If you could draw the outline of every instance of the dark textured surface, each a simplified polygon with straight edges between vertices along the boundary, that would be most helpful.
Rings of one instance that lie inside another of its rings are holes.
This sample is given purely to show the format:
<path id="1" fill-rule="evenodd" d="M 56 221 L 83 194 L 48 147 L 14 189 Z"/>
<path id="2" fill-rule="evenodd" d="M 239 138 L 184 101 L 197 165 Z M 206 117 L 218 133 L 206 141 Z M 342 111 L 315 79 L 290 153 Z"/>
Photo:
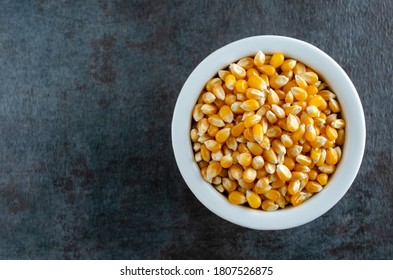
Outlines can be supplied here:
<path id="1" fill-rule="evenodd" d="M 167 259 L 211 258 L 302 259 L 393 259 L 392 122 L 393 1 L 388 1 L 102 1 L 17 1 L 5 0 L 0 6 L 0 259 Z M 203 207 L 186 186 L 176 166 L 170 142 L 170 124 L 176 99 L 184 82 L 195 66 L 212 51 L 234 40 L 261 34 L 287 35 L 310 42 L 328 53 L 343 67 L 357 88 L 364 107 L 368 134 L 364 160 L 360 172 L 348 193 L 333 209 L 312 223 L 290 230 L 265 232 L 245 229 L 222 220 Z"/>

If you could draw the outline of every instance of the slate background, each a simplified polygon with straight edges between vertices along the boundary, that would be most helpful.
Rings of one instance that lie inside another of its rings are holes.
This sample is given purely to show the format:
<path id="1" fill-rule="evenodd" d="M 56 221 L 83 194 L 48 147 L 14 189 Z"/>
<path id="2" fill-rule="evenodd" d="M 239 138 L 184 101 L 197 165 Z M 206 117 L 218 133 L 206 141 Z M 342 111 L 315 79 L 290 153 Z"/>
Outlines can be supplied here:
<path id="1" fill-rule="evenodd" d="M 392 122 L 392 83 L 393 1 L 387 1 L 130 1 L 45 1 L 17 1 L 8 0 L 0 2 L 0 259 L 311 259 L 393 259 L 393 253 Z M 186 186 L 176 166 L 170 142 L 170 123 L 177 96 L 187 77 L 198 63 L 214 50 L 237 39 L 262 34 L 286 35 L 307 41 L 324 50 L 343 67 L 357 88 L 364 107 L 367 127 L 367 145 L 361 170 L 348 193 L 332 210 L 313 222 L 294 229 L 279 231 L 255 231 L 236 226 L 217 217 L 202 206 Z"/>

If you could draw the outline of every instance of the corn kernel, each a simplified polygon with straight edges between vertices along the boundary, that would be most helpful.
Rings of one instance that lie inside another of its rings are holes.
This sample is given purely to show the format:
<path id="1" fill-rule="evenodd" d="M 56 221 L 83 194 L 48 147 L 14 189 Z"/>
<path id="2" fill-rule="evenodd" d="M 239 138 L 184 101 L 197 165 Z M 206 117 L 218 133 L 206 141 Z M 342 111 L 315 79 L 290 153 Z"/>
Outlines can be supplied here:
<path id="1" fill-rule="evenodd" d="M 300 190 L 300 181 L 292 181 L 288 183 L 287 191 L 289 194 L 293 195 L 299 192 Z"/>
<path id="2" fill-rule="evenodd" d="M 274 125 L 269 128 L 268 129 L 266 133 L 267 136 L 271 138 L 276 138 L 280 137 L 282 133 L 282 129 L 278 126 Z"/>
<path id="3" fill-rule="evenodd" d="M 247 78 L 249 78 L 253 76 L 259 76 L 259 74 L 260 74 L 258 70 L 254 68 L 251 68 L 247 70 L 246 73 Z"/>
<path id="4" fill-rule="evenodd" d="M 229 128 L 224 128 L 220 130 L 215 134 L 215 138 L 217 142 L 222 143 L 226 142 L 230 135 L 230 133 L 231 129 Z"/>
<path id="5" fill-rule="evenodd" d="M 262 156 L 255 156 L 252 160 L 252 167 L 256 170 L 257 170 L 261 169 L 264 165 L 264 160 Z"/>
<path id="6" fill-rule="evenodd" d="M 310 157 L 303 155 L 299 155 L 296 157 L 296 161 L 300 164 L 304 166 L 310 166 L 312 161 Z"/>
<path id="7" fill-rule="evenodd" d="M 247 128 L 249 128 L 260 122 L 262 117 L 259 115 L 255 114 L 255 115 L 250 116 L 245 119 L 244 122 L 244 126 Z"/>
<path id="8" fill-rule="evenodd" d="M 319 79 L 318 75 L 314 72 L 310 72 L 309 71 L 305 72 L 300 74 L 300 75 L 307 83 L 307 84 L 311 85 L 315 84 L 318 80 Z"/>
<path id="9" fill-rule="evenodd" d="M 284 71 L 288 71 L 292 70 L 295 66 L 297 62 L 295 59 L 286 59 L 286 61 L 285 59 L 281 65 L 281 70 Z"/>
<path id="10" fill-rule="evenodd" d="M 251 89 L 252 88 L 262 91 L 266 89 L 267 88 L 267 84 L 264 79 L 263 79 L 259 76 L 250 76 L 248 80 L 248 85 Z"/>
<path id="11" fill-rule="evenodd" d="M 275 68 L 276 68 L 280 67 L 283 62 L 284 62 L 284 58 L 285 58 L 283 54 L 278 52 L 273 54 L 269 63 Z"/>
<path id="12" fill-rule="evenodd" d="M 218 84 L 214 84 L 212 88 L 212 91 L 216 98 L 220 100 L 224 100 L 225 96 L 225 92 L 222 86 Z"/>
<path id="13" fill-rule="evenodd" d="M 205 87 L 207 91 L 212 92 L 213 87 L 216 85 L 222 85 L 222 80 L 219 78 L 214 78 L 210 79 L 206 84 Z"/>
<path id="14" fill-rule="evenodd" d="M 297 74 L 301 74 L 305 72 L 306 72 L 306 68 L 304 64 L 298 61 L 293 69 L 294 73 Z"/>
<path id="15" fill-rule="evenodd" d="M 246 183 L 250 183 L 254 182 L 254 181 L 256 178 L 257 173 L 255 169 L 251 168 L 247 168 L 243 171 L 242 178 Z"/>
<path id="16" fill-rule="evenodd" d="M 295 75 L 295 79 L 296 83 L 298 86 L 299 87 L 305 90 L 307 90 L 308 86 L 307 82 L 299 75 Z"/>
<path id="17" fill-rule="evenodd" d="M 254 59 L 254 64 L 258 67 L 260 67 L 264 65 L 265 63 L 265 55 L 262 51 L 258 51 L 255 56 Z"/>
<path id="18" fill-rule="evenodd" d="M 235 88 L 238 93 L 245 93 L 248 87 L 248 85 L 247 81 L 243 79 L 238 79 L 240 80 L 237 80 L 235 84 Z"/>
<path id="19" fill-rule="evenodd" d="M 253 99 L 249 99 L 243 102 L 242 103 L 240 107 L 245 111 L 253 111 L 258 110 L 260 106 L 257 100 Z"/>
<path id="20" fill-rule="evenodd" d="M 246 70 L 242 67 L 236 64 L 233 63 L 229 65 L 229 71 L 234 75 L 236 79 L 242 79 L 246 77 Z"/>
<path id="21" fill-rule="evenodd" d="M 294 159 L 290 157 L 286 156 L 284 157 L 284 161 L 283 163 L 288 169 L 292 171 L 294 168 L 296 163 Z"/>
<path id="22" fill-rule="evenodd" d="M 276 69 L 271 65 L 263 64 L 265 65 L 263 65 L 259 67 L 258 66 L 258 70 L 262 72 L 262 73 L 268 75 L 266 76 L 271 77 L 275 75 L 276 73 Z"/>
<path id="23" fill-rule="evenodd" d="M 306 196 L 304 192 L 299 192 L 292 195 L 291 200 L 291 202 L 293 206 L 298 206 L 303 203 L 306 199 Z"/>
<path id="24" fill-rule="evenodd" d="M 270 77 L 269 81 L 270 85 L 273 89 L 278 89 L 286 85 L 289 80 L 289 78 L 285 76 L 281 75 L 276 75 L 271 77 Z"/>
<path id="25" fill-rule="evenodd" d="M 208 180 L 211 184 L 213 178 L 217 176 L 221 171 L 222 168 L 219 162 L 214 161 L 212 162 L 211 162 L 207 168 L 206 174 L 207 182 Z"/>
<path id="26" fill-rule="evenodd" d="M 279 206 L 272 201 L 270 200 L 264 200 L 262 203 L 262 209 L 266 211 L 273 211 L 277 210 Z"/>
<path id="27" fill-rule="evenodd" d="M 248 167 L 251 163 L 252 162 L 252 158 L 251 154 L 247 153 L 242 153 L 238 155 L 237 158 L 238 163 L 244 167 Z"/>
<path id="28" fill-rule="evenodd" d="M 330 99 L 329 102 L 329 108 L 332 112 L 337 113 L 341 111 L 341 107 L 339 103 L 338 104 L 337 100 L 333 99 Z"/>
<path id="29" fill-rule="evenodd" d="M 265 162 L 265 166 L 264 164 L 265 169 L 268 174 L 273 174 L 276 170 L 276 165 L 269 162 Z"/>
<path id="30" fill-rule="evenodd" d="M 326 163 L 330 165 L 334 165 L 337 164 L 339 157 L 338 159 L 338 154 L 336 150 L 332 148 L 328 148 L 326 151 L 326 160 L 325 158 Z"/>
<path id="31" fill-rule="evenodd" d="M 298 145 L 293 145 L 293 146 L 287 149 L 287 154 L 289 157 L 296 158 L 301 152 L 303 148 L 302 146 Z"/>
<path id="32" fill-rule="evenodd" d="M 262 201 L 260 196 L 256 193 L 250 190 L 247 190 L 246 195 L 246 197 L 247 201 L 251 208 L 259 208 L 261 205 Z"/>
<path id="33" fill-rule="evenodd" d="M 228 200 L 233 204 L 238 204 L 236 205 L 244 204 L 247 200 L 246 201 L 246 196 L 242 193 L 238 191 L 231 191 L 228 196 Z"/>
<path id="34" fill-rule="evenodd" d="M 335 169 L 335 165 L 330 165 L 325 163 L 325 164 L 322 165 L 317 168 L 322 172 L 326 174 L 330 174 L 334 173 Z"/>
<path id="35" fill-rule="evenodd" d="M 247 148 L 248 148 L 252 155 L 257 156 L 261 155 L 263 153 L 263 149 L 258 143 L 252 142 L 248 142 L 247 144 Z"/>
<path id="36" fill-rule="evenodd" d="M 267 97 L 269 104 L 278 104 L 280 101 L 279 97 L 276 92 L 272 89 L 269 89 L 267 92 Z"/>
<path id="37" fill-rule="evenodd" d="M 337 129 L 341 129 L 345 127 L 345 121 L 342 119 L 335 119 L 337 120 L 332 121 L 330 125 L 334 128 Z"/>
<path id="38" fill-rule="evenodd" d="M 317 175 L 317 179 L 318 183 L 322 185 L 323 186 L 327 184 L 328 180 L 328 175 L 324 173 L 321 173 Z"/>
<path id="39" fill-rule="evenodd" d="M 276 171 L 279 178 L 283 181 L 287 181 L 291 179 L 292 177 L 291 171 L 286 166 L 282 164 L 278 164 L 276 168 Z"/>

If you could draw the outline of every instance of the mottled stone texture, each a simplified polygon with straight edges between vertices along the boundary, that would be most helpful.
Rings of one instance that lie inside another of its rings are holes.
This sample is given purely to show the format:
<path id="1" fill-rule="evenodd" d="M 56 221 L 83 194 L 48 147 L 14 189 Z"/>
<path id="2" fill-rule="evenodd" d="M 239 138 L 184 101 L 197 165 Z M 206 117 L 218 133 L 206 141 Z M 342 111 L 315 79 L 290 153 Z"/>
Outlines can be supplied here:
<path id="1" fill-rule="evenodd" d="M 66 1 L 20 1 L 4 0 L 0 5 L 0 259 L 211 259 L 393 259 L 392 119 L 393 1 L 288 1 Z M 304 226 L 284 231 L 255 231 L 236 226 L 219 218 L 202 206 L 187 187 L 178 170 L 171 148 L 170 123 L 177 96 L 184 82 L 195 66 L 212 51 L 234 40 L 261 34 L 287 35 L 310 42 L 328 53 L 345 69 L 357 88 L 364 107 L 367 126 L 367 144 L 363 164 L 351 189 L 336 206 L 320 218 Z"/>

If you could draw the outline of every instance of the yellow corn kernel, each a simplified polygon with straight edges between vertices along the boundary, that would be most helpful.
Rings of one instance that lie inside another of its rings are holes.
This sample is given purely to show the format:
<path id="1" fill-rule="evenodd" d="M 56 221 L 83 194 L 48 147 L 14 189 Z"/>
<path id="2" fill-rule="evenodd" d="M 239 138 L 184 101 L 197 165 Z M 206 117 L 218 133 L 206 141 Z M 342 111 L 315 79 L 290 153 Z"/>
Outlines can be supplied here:
<path id="1" fill-rule="evenodd" d="M 300 164 L 304 166 L 310 166 L 312 161 L 310 157 L 303 155 L 299 155 L 296 157 L 296 161 Z"/>
<path id="2" fill-rule="evenodd" d="M 274 173 L 276 169 L 276 165 L 266 161 L 264 166 L 266 171 L 268 174 L 272 174 Z"/>
<path id="3" fill-rule="evenodd" d="M 202 118 L 197 124 L 198 135 L 200 136 L 204 135 L 207 131 L 209 127 L 209 123 L 207 119 L 206 118 Z"/>
<path id="4" fill-rule="evenodd" d="M 204 161 L 209 162 L 211 157 L 210 151 L 207 148 L 203 143 L 201 146 L 201 156 Z"/>
<path id="5" fill-rule="evenodd" d="M 215 114 L 210 116 L 209 115 L 208 122 L 212 125 L 213 125 L 217 127 L 224 127 L 225 125 L 224 121 L 221 118 L 221 117 Z"/>
<path id="6" fill-rule="evenodd" d="M 247 78 L 249 78 L 253 76 L 259 76 L 260 73 L 259 72 L 256 68 L 251 68 L 247 70 L 246 73 Z"/>
<path id="7" fill-rule="evenodd" d="M 265 61 L 265 55 L 262 51 L 258 51 L 254 57 L 254 62 L 255 66 L 260 67 L 264 65 Z"/>
<path id="8" fill-rule="evenodd" d="M 207 104 L 210 104 L 214 102 L 216 98 L 216 97 L 213 93 L 209 92 L 205 92 L 202 97 L 203 102 Z"/>
<path id="9" fill-rule="evenodd" d="M 273 164 L 277 164 L 278 162 L 277 156 L 273 149 L 267 149 L 269 150 L 264 150 L 263 152 L 263 156 L 266 161 L 271 163 Z"/>
<path id="10" fill-rule="evenodd" d="M 280 100 L 279 96 L 277 94 L 273 89 L 269 89 L 267 92 L 267 98 L 268 102 L 270 105 L 275 104 L 279 104 Z"/>
<path id="11" fill-rule="evenodd" d="M 259 156 L 255 156 L 252 160 L 252 164 L 251 164 L 254 169 L 257 170 L 261 169 L 264 165 L 264 161 L 263 157 L 258 155 Z"/>
<path id="12" fill-rule="evenodd" d="M 244 192 L 245 194 L 246 190 L 252 189 L 255 185 L 252 181 L 252 183 L 248 183 L 243 180 L 243 178 L 242 178 L 237 181 L 242 190 L 243 194 Z M 238 190 L 240 191 L 240 187 Z"/>
<path id="13" fill-rule="evenodd" d="M 235 181 L 228 178 L 223 178 L 222 180 L 222 184 L 225 190 L 230 193 L 231 192 L 235 191 L 237 187 L 237 185 Z"/>
<path id="14" fill-rule="evenodd" d="M 287 59 L 285 60 L 284 60 L 280 67 L 281 67 L 282 72 L 283 71 L 288 71 L 292 70 L 295 66 L 297 62 L 295 59 Z"/>
<path id="15" fill-rule="evenodd" d="M 290 71 L 282 71 L 281 74 L 282 75 L 286 77 L 290 80 L 292 80 L 294 75 L 292 70 L 288 70 Z"/>
<path id="16" fill-rule="evenodd" d="M 262 117 L 260 115 L 254 114 L 254 115 L 247 117 L 244 121 L 244 126 L 247 128 L 249 128 L 260 122 Z"/>
<path id="17" fill-rule="evenodd" d="M 320 90 L 318 94 L 319 95 L 326 101 L 330 100 L 331 99 L 336 98 L 336 95 L 332 92 L 328 90 Z"/>
<path id="18" fill-rule="evenodd" d="M 207 181 L 211 183 L 213 178 L 217 176 L 221 172 L 222 168 L 219 162 L 213 161 L 212 161 L 207 168 L 206 175 L 206 177 Z"/>
<path id="19" fill-rule="evenodd" d="M 303 192 L 298 192 L 291 196 L 291 201 L 292 205 L 296 207 L 297 206 L 298 206 L 303 203 L 306 199 L 306 194 Z"/>
<path id="20" fill-rule="evenodd" d="M 218 114 L 223 121 L 227 123 L 232 123 L 233 121 L 234 116 L 232 111 L 230 107 L 227 105 L 223 105 L 220 109 Z"/>
<path id="21" fill-rule="evenodd" d="M 242 178 L 243 169 L 241 165 L 239 164 L 234 164 L 229 168 L 229 172 L 227 173 L 230 173 L 232 177 L 236 180 L 238 180 Z M 233 160 L 235 158 L 234 154 L 233 156 Z"/>
<path id="22" fill-rule="evenodd" d="M 242 103 L 240 107 L 245 111 L 249 112 L 250 111 L 254 111 L 259 109 L 260 107 L 260 106 L 257 100 L 253 99 L 250 99 L 243 102 Z"/>
<path id="23" fill-rule="evenodd" d="M 247 153 L 242 153 L 237 156 L 237 160 L 240 165 L 244 167 L 246 167 L 250 166 L 251 162 L 252 162 L 252 158 L 251 154 Z"/>
<path id="24" fill-rule="evenodd" d="M 231 73 L 227 70 L 219 70 L 218 73 L 218 75 L 221 80 L 225 81 L 226 76 Z"/>
<path id="25" fill-rule="evenodd" d="M 308 101 L 308 105 L 311 106 L 317 106 L 315 107 L 319 108 L 323 107 L 326 103 L 326 102 L 321 95 L 318 95 L 320 94 L 314 96 Z"/>
<path id="26" fill-rule="evenodd" d="M 333 148 L 335 145 L 335 141 L 331 140 L 327 140 L 323 146 L 322 147 L 327 149 L 329 148 Z M 322 136 L 324 136 L 323 134 Z"/>
<path id="27" fill-rule="evenodd" d="M 204 117 L 204 113 L 202 112 L 201 107 L 204 105 L 202 104 L 196 104 L 193 109 L 193 119 L 197 122 L 203 118 Z"/>
<path id="28" fill-rule="evenodd" d="M 335 119 L 337 120 L 332 121 L 330 125 L 334 128 L 337 129 L 341 129 L 345 127 L 345 121 L 342 119 Z"/>
<path id="29" fill-rule="evenodd" d="M 345 140 L 345 133 L 344 129 L 338 129 L 337 132 L 338 135 L 336 140 L 336 144 L 339 145 L 343 145 Z"/>
<path id="30" fill-rule="evenodd" d="M 310 157 L 313 163 L 319 162 L 317 161 L 320 159 L 321 155 L 322 152 L 320 148 L 312 148 L 310 153 Z"/>
<path id="31" fill-rule="evenodd" d="M 238 143 L 236 139 L 233 137 L 229 137 L 226 142 L 227 147 L 232 150 L 235 151 L 236 151 L 238 147 Z"/>
<path id="32" fill-rule="evenodd" d="M 213 161 L 218 161 L 218 162 L 222 159 L 223 155 L 222 150 L 221 152 L 221 148 L 220 150 L 211 153 L 211 157 Z"/>
<path id="33" fill-rule="evenodd" d="M 285 102 L 289 104 L 292 104 L 294 101 L 294 97 L 291 91 L 287 92 L 287 93 L 285 97 Z"/>
<path id="34" fill-rule="evenodd" d="M 248 88 L 246 91 L 246 98 L 249 99 L 253 99 L 257 100 L 264 99 L 266 97 L 265 93 L 257 89 L 253 88 Z"/>
<path id="35" fill-rule="evenodd" d="M 317 136 L 315 128 L 312 124 L 308 124 L 306 127 L 305 133 L 304 135 L 306 140 L 310 142 L 312 142 L 316 140 Z"/>
<path id="36" fill-rule="evenodd" d="M 248 80 L 248 85 L 251 89 L 252 88 L 262 91 L 267 88 L 267 84 L 264 79 L 263 79 L 259 76 L 250 76 Z"/>
<path id="37" fill-rule="evenodd" d="M 266 198 L 271 200 L 277 202 L 281 196 L 281 193 L 278 191 L 274 189 L 272 189 L 270 190 L 263 195 L 266 197 Z"/>
<path id="38" fill-rule="evenodd" d="M 269 81 L 270 85 L 273 89 L 278 89 L 286 85 L 289 80 L 289 78 L 283 75 L 276 75 L 271 77 L 270 77 Z"/>
<path id="39" fill-rule="evenodd" d="M 293 142 L 291 138 L 288 134 L 282 134 L 281 137 L 281 141 L 285 148 L 290 148 L 293 144 Z"/>
<path id="40" fill-rule="evenodd" d="M 296 163 L 294 169 L 292 170 L 306 173 L 310 172 L 310 168 L 307 166 L 302 165 L 298 163 Z"/>
<path id="41" fill-rule="evenodd" d="M 315 106 L 313 105 L 309 105 L 306 109 L 307 114 L 311 117 L 314 118 L 318 117 L 320 113 L 319 109 Z"/>
<path id="42" fill-rule="evenodd" d="M 303 172 L 299 171 L 294 171 L 292 172 L 292 176 L 291 180 L 294 181 L 300 181 L 305 179 L 306 177 L 307 179 L 307 175 Z"/>
<path id="43" fill-rule="evenodd" d="M 327 184 L 328 182 L 329 175 L 328 177 L 328 175 L 324 173 L 319 173 L 321 174 L 318 174 L 317 178 L 316 178 L 319 184 L 321 184 L 323 186 Z"/>
<path id="44" fill-rule="evenodd" d="M 291 195 L 293 195 L 299 192 L 300 190 L 300 181 L 292 181 L 290 182 L 289 183 L 287 188 L 287 192 Z"/>
<path id="45" fill-rule="evenodd" d="M 341 111 L 341 107 L 337 100 L 335 99 L 330 99 L 329 102 L 329 108 L 332 112 L 337 113 Z"/>
<path id="46" fill-rule="evenodd" d="M 311 169 L 308 173 L 309 180 L 311 180 L 315 181 L 317 179 L 318 173 L 317 171 L 313 169 L 312 171 Z"/>
<path id="47" fill-rule="evenodd" d="M 326 174 L 330 174 L 334 173 L 336 166 L 334 165 L 330 165 L 325 163 L 325 164 L 322 165 L 317 168 L 322 172 Z"/>
<path id="48" fill-rule="evenodd" d="M 258 123 L 254 125 L 252 129 L 253 135 L 254 140 L 258 143 L 260 143 L 263 139 L 264 134 L 263 132 L 263 128 L 261 124 Z"/>
<path id="49" fill-rule="evenodd" d="M 272 146 L 273 150 L 278 154 L 276 155 L 285 155 L 286 153 L 286 149 L 284 145 L 280 140 L 276 139 L 272 141 Z"/>
<path id="50" fill-rule="evenodd" d="M 266 113 L 266 115 L 265 115 L 267 120 L 271 123 L 273 124 L 273 123 L 277 122 L 277 117 L 272 111 L 268 110 Z"/>
<path id="51" fill-rule="evenodd" d="M 240 143 L 238 146 L 238 152 L 241 153 L 250 153 L 250 152 L 246 144 L 247 143 Z"/>
<path id="52" fill-rule="evenodd" d="M 305 124 L 306 125 L 306 129 L 307 129 L 307 125 L 313 125 L 314 123 L 314 119 L 305 112 L 302 112 L 300 119 L 300 122 Z"/>
<path id="53" fill-rule="evenodd" d="M 317 74 L 315 72 L 311 72 L 307 71 L 308 72 L 301 73 L 300 76 L 308 83 L 306 84 L 312 85 L 318 82 L 319 78 Z"/>
<path id="54" fill-rule="evenodd" d="M 236 204 L 238 205 L 243 204 L 247 201 L 246 198 L 245 194 L 242 193 L 238 191 L 233 191 L 228 194 L 228 199 L 232 204 Z"/>
<path id="55" fill-rule="evenodd" d="M 306 100 L 308 95 L 307 94 L 306 90 L 300 87 L 293 87 L 292 86 L 291 91 L 294 96 L 294 98 L 300 101 L 304 101 Z"/>
<path id="56" fill-rule="evenodd" d="M 294 115 L 290 114 L 289 114 L 287 118 L 286 124 L 287 130 L 294 133 L 299 130 L 299 125 L 300 125 L 297 118 Z M 299 140 L 301 138 L 300 136 Z M 298 140 L 293 140 L 296 141 Z"/>
<path id="57" fill-rule="evenodd" d="M 306 72 L 306 68 L 304 64 L 298 61 L 293 69 L 294 73 L 297 74 L 301 74 L 305 72 Z"/>
<path id="58" fill-rule="evenodd" d="M 231 135 L 235 137 L 237 137 L 241 135 L 242 135 L 242 134 L 244 130 L 245 129 L 244 124 L 245 123 L 241 122 L 239 123 L 233 127 L 232 127 L 231 131 Z"/>
<path id="59" fill-rule="evenodd" d="M 280 137 L 282 133 L 282 129 L 278 126 L 274 125 L 267 129 L 266 135 L 271 138 L 276 138 Z"/>
<path id="60" fill-rule="evenodd" d="M 261 72 L 269 77 L 271 77 L 275 75 L 276 75 L 276 69 L 271 65 L 265 64 L 259 67 L 258 68 L 259 72 L 260 70 Z"/>
<path id="61" fill-rule="evenodd" d="M 329 140 L 333 141 L 337 139 L 338 137 L 338 133 L 336 129 L 328 125 L 325 130 L 326 136 L 328 139 Z"/>
<path id="62" fill-rule="evenodd" d="M 253 68 L 254 64 L 254 62 L 253 58 L 249 57 L 246 57 L 241 59 L 236 63 L 240 66 L 246 70 L 248 70 L 252 68 Z"/>
<path id="63" fill-rule="evenodd" d="M 192 141 L 193 142 L 197 142 L 199 137 L 198 130 L 195 128 L 193 128 L 190 132 L 190 137 Z"/>
<path id="64" fill-rule="evenodd" d="M 309 85 L 306 90 L 309 96 L 313 96 L 317 94 L 318 92 L 318 88 L 314 85 Z"/>
<path id="65" fill-rule="evenodd" d="M 246 70 L 242 67 L 236 64 L 232 63 L 229 66 L 229 71 L 234 75 L 236 79 L 242 79 L 246 77 Z"/>
<path id="66" fill-rule="evenodd" d="M 282 180 L 278 178 L 279 179 L 277 179 L 271 183 L 272 188 L 275 189 L 276 189 L 281 193 L 280 189 L 283 187 L 287 186 L 286 185 L 285 181 Z M 276 167 L 276 173 L 274 174 L 277 174 L 277 169 Z M 286 188 L 285 191 L 286 193 Z"/>
<path id="67" fill-rule="evenodd" d="M 298 86 L 299 87 L 305 90 L 307 90 L 308 86 L 307 82 L 299 75 L 295 75 L 295 79 L 296 83 Z"/>
<path id="68" fill-rule="evenodd" d="M 215 138 L 217 142 L 222 143 L 226 142 L 230 135 L 230 133 L 231 129 L 229 128 L 224 128 L 220 130 L 216 133 Z"/>
<path id="69" fill-rule="evenodd" d="M 277 117 L 278 118 L 282 119 L 285 118 L 285 111 L 279 106 L 275 104 L 272 104 L 271 106 L 271 110 Z"/>
<path id="70" fill-rule="evenodd" d="M 200 150 L 199 152 L 195 153 L 194 158 L 197 163 L 203 160 L 202 159 L 202 158 Z"/>
<path id="71" fill-rule="evenodd" d="M 316 193 L 320 192 L 323 188 L 322 185 L 317 182 L 313 181 L 309 181 L 306 185 L 305 187 L 306 191 L 312 193 Z"/>
<path id="72" fill-rule="evenodd" d="M 247 81 L 243 79 L 238 79 L 240 80 L 237 80 L 235 84 L 235 88 L 238 93 L 245 93 L 248 87 L 248 85 Z"/>
<path id="73" fill-rule="evenodd" d="M 316 141 L 310 142 L 310 143 L 313 148 L 318 148 L 322 147 L 326 144 L 327 140 L 324 136 L 317 136 L 315 140 Z"/>
<path id="74" fill-rule="evenodd" d="M 232 166 L 233 162 L 232 156 L 230 154 L 226 154 L 228 155 L 223 156 L 220 161 L 220 163 L 221 167 L 226 168 L 228 168 Z"/>
<path id="75" fill-rule="evenodd" d="M 285 58 L 283 54 L 278 52 L 277 52 L 273 54 L 270 61 L 270 65 L 271 65 L 275 68 L 276 68 L 280 67 L 282 63 L 283 63 Z"/>
<path id="76" fill-rule="evenodd" d="M 283 163 L 288 169 L 292 171 L 295 166 L 296 162 L 295 162 L 294 158 L 293 158 L 286 156 L 284 158 L 284 163 Z"/>
<path id="77" fill-rule="evenodd" d="M 338 154 L 336 150 L 332 148 L 328 148 L 326 151 L 326 157 L 325 162 L 330 165 L 334 165 L 337 164 L 339 157 L 338 159 Z"/>
<path id="78" fill-rule="evenodd" d="M 204 144 L 208 150 L 212 152 L 216 152 L 220 150 L 221 148 L 221 144 L 218 142 L 214 140 L 206 140 L 204 143 Z"/>
<path id="79" fill-rule="evenodd" d="M 262 148 L 267 149 L 270 147 L 270 140 L 268 136 L 266 135 L 264 135 L 263 140 L 258 144 L 260 144 Z"/>
<path id="80" fill-rule="evenodd" d="M 303 148 L 302 146 L 298 145 L 293 145 L 293 146 L 287 149 L 287 154 L 289 157 L 296 158 L 301 152 Z"/>
<path id="81" fill-rule="evenodd" d="M 255 169 L 248 167 L 250 168 L 247 168 L 243 171 L 242 178 L 246 183 L 253 183 L 256 178 L 257 173 Z"/>
<path id="82" fill-rule="evenodd" d="M 326 155 L 326 151 L 325 149 L 321 149 L 321 154 L 319 160 L 314 164 L 319 167 L 320 166 L 321 166 L 325 163 Z"/>
<path id="83" fill-rule="evenodd" d="M 255 209 L 260 207 L 262 202 L 261 197 L 256 193 L 250 190 L 247 190 L 246 194 L 246 198 L 248 203 L 250 207 Z"/>
<path id="84" fill-rule="evenodd" d="M 254 139 L 253 132 L 252 128 L 246 128 L 243 132 L 243 137 L 249 142 L 254 142 Z"/>
<path id="85" fill-rule="evenodd" d="M 220 100 L 224 100 L 225 96 L 225 92 L 223 88 L 220 84 L 214 84 L 212 88 L 212 92 L 215 96 L 217 98 Z"/>
<path id="86" fill-rule="evenodd" d="M 214 78 L 210 79 L 206 84 L 205 87 L 207 91 L 212 92 L 213 87 L 216 85 L 222 85 L 222 80 L 219 78 Z"/>
<path id="87" fill-rule="evenodd" d="M 203 114 L 209 115 L 216 114 L 217 112 L 217 107 L 213 104 L 204 104 L 200 107 L 200 111 L 201 110 Z"/>
<path id="88" fill-rule="evenodd" d="M 252 142 L 248 142 L 247 144 L 247 148 L 248 148 L 252 155 L 257 156 L 261 155 L 263 153 L 263 149 L 258 143 Z"/>
<path id="89" fill-rule="evenodd" d="M 233 90 L 235 87 L 236 79 L 234 75 L 232 74 L 228 74 L 225 78 L 225 85 L 229 90 Z"/>
<path id="90" fill-rule="evenodd" d="M 272 201 L 267 199 L 262 202 L 262 209 L 266 211 L 273 211 L 277 210 L 279 206 Z"/>
<path id="91" fill-rule="evenodd" d="M 278 164 L 276 168 L 276 171 L 279 178 L 283 181 L 287 181 L 291 179 L 292 177 L 291 171 L 288 168 L 288 167 L 282 164 Z"/>

